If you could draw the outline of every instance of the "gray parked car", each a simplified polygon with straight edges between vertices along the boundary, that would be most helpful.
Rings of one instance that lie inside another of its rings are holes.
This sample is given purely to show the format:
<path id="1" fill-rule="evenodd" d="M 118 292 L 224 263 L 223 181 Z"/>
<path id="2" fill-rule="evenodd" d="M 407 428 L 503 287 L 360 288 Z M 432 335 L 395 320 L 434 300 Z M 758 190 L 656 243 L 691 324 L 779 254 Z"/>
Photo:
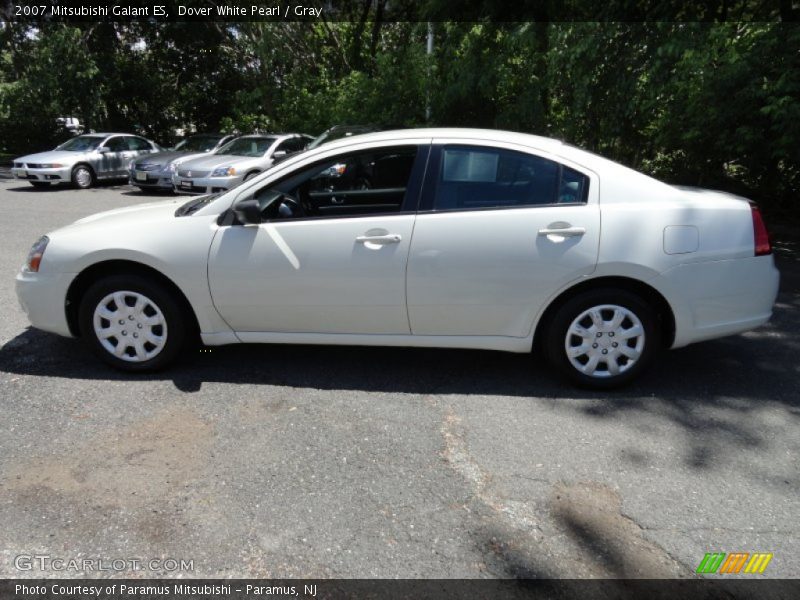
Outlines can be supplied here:
<path id="1" fill-rule="evenodd" d="M 230 189 L 271 167 L 277 159 L 302 150 L 312 140 L 311 136 L 300 134 L 262 134 L 242 136 L 230 142 L 212 154 L 181 162 L 173 176 L 175 191 L 179 193 L 199 194 L 214 193 Z"/>
<path id="2" fill-rule="evenodd" d="M 227 135 L 216 133 L 195 134 L 184 139 L 173 148 L 166 151 L 148 155 L 131 163 L 130 174 L 130 184 L 142 189 L 172 191 L 173 187 L 172 177 L 178 165 L 185 161 L 204 156 L 209 153 L 215 151 L 237 137 L 233 135 Z"/>
<path id="3" fill-rule="evenodd" d="M 90 188 L 97 180 L 127 177 L 129 166 L 132 160 L 142 155 L 158 152 L 162 150 L 158 145 L 151 141 L 135 135 L 120 133 L 93 133 L 74 137 L 50 151 L 24 156 L 14 160 L 12 173 L 15 178 L 29 181 L 35 187 L 42 188 L 54 183 L 72 183 L 80 188 Z"/>

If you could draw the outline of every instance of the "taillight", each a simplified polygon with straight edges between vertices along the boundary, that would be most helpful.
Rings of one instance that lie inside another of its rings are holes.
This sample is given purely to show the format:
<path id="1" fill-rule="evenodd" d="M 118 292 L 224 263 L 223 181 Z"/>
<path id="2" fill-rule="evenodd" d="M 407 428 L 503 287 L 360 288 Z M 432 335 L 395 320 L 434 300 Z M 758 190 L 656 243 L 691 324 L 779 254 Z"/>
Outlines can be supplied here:
<path id="1" fill-rule="evenodd" d="M 772 249 L 769 234 L 758 206 L 751 202 L 751 207 L 754 235 L 755 256 L 767 255 L 772 253 Z"/>

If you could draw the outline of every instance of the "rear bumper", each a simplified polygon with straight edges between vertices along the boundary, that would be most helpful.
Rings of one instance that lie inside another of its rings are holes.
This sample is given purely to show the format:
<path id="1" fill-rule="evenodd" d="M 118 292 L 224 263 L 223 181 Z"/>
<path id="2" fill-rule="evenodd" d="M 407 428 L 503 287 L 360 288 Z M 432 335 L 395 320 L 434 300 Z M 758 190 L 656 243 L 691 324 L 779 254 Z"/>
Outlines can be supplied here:
<path id="1" fill-rule="evenodd" d="M 756 328 L 769 320 L 778 291 L 780 277 L 772 255 L 749 258 L 686 264 L 674 267 L 658 276 L 652 283 L 667 299 L 674 312 L 676 329 L 673 349 L 692 343 L 739 333 Z"/>
<path id="2" fill-rule="evenodd" d="M 69 286 L 75 275 L 67 273 L 33 273 L 21 270 L 17 273 L 15 285 L 17 297 L 32 326 L 39 329 L 65 336 L 71 336 L 66 316 L 66 297 Z"/>

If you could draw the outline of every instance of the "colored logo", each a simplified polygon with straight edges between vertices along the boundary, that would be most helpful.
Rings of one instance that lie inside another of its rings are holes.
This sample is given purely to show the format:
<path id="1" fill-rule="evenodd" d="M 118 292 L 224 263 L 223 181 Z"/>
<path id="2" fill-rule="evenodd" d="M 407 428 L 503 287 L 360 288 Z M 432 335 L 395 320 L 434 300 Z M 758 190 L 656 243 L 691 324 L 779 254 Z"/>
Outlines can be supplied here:
<path id="1" fill-rule="evenodd" d="M 706 553 L 704 557 L 697 568 L 696 573 L 701 574 L 719 573 L 720 574 L 739 574 L 737 573 L 762 574 L 773 557 L 773 553 L 748 553 L 740 552 L 738 553 Z"/>

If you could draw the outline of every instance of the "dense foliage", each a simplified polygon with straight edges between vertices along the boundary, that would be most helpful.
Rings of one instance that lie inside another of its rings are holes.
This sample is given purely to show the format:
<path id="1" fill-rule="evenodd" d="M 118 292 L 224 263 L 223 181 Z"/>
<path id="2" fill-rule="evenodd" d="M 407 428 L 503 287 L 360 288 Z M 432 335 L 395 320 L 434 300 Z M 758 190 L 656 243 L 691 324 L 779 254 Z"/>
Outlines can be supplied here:
<path id="1" fill-rule="evenodd" d="M 57 130 L 55 117 L 74 116 L 94 130 L 134 130 L 168 144 L 177 130 L 294 130 L 315 134 L 337 123 L 365 123 L 388 126 L 452 125 L 503 128 L 558 137 L 673 182 L 721 188 L 750 195 L 774 213 L 799 214 L 794 203 L 800 186 L 800 26 L 796 23 L 766 22 L 605 22 L 547 23 L 435 22 L 433 55 L 426 55 L 427 23 L 384 22 L 379 1 L 361 12 L 355 10 L 346 22 L 283 23 L 146 22 L 31 25 L 7 22 L 0 30 L 0 152 L 23 152 L 49 146 L 64 133 Z"/>

